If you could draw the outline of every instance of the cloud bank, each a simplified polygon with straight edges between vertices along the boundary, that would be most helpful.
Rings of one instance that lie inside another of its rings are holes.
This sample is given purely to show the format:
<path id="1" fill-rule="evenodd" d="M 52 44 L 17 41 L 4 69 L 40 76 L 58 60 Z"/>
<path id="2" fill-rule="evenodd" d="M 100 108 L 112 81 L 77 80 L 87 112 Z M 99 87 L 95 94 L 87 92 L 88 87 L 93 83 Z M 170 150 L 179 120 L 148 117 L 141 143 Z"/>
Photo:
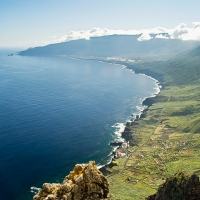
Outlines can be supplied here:
<path id="1" fill-rule="evenodd" d="M 167 29 L 163 27 L 158 27 L 149 29 L 145 29 L 135 30 L 137 29 L 129 30 L 118 30 L 103 28 L 105 29 L 97 28 L 93 28 L 90 30 L 72 31 L 65 35 L 61 37 L 58 37 L 54 36 L 54 42 L 56 43 L 68 41 L 72 40 L 83 39 L 89 40 L 91 37 L 95 37 L 112 35 L 116 34 L 117 35 L 139 35 L 138 37 L 138 41 L 144 41 L 149 40 L 153 38 L 150 34 L 156 34 L 155 38 L 170 39 L 191 40 L 196 40 L 200 41 L 200 22 L 193 22 L 192 24 L 192 28 L 187 27 L 187 25 L 183 23 L 179 25 L 172 29 Z"/>
<path id="2" fill-rule="evenodd" d="M 192 23 L 193 27 L 194 28 L 188 28 L 186 24 L 182 23 L 173 29 L 171 33 L 171 38 L 173 39 L 190 40 L 200 40 L 200 22 L 194 22 Z"/>

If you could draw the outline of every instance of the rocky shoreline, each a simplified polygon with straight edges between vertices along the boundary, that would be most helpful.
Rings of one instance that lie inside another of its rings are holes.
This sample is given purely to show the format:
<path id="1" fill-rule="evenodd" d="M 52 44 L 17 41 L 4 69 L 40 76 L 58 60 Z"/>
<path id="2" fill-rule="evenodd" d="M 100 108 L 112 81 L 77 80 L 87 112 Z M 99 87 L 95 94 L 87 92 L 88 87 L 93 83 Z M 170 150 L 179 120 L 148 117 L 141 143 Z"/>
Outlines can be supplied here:
<path id="1" fill-rule="evenodd" d="M 148 108 L 156 101 L 154 100 L 156 96 L 152 96 L 154 97 L 148 97 L 143 100 L 142 105 L 147 106 L 142 112 L 141 110 L 141 114 L 136 116 L 136 117 L 137 118 L 130 122 L 127 122 L 124 130 L 121 134 L 121 136 L 124 140 L 128 142 L 131 138 L 133 133 L 130 130 L 130 126 L 137 126 L 138 123 L 141 118 L 145 118 Z M 102 175 L 106 176 L 110 174 L 111 174 L 110 170 L 113 166 L 117 166 L 118 165 L 114 162 L 116 158 L 115 157 L 116 152 L 120 149 L 123 143 L 124 142 L 114 141 L 109 143 L 111 144 L 109 145 L 117 147 L 115 151 L 113 151 L 113 156 L 114 156 L 111 161 L 111 162 L 105 165 L 98 169 L 104 174 Z"/>
<path id="2" fill-rule="evenodd" d="M 125 62 L 121 61 L 116 61 L 118 60 L 113 61 L 101 59 L 99 59 L 93 58 L 95 59 L 87 58 L 77 58 L 75 59 L 92 60 L 97 60 L 95 61 L 110 63 L 116 65 L 121 65 L 121 66 L 134 71 L 135 73 L 139 74 L 143 74 L 150 77 L 156 81 L 160 90 L 163 88 L 163 85 L 160 83 L 163 82 L 163 75 L 158 73 L 152 72 L 154 71 L 149 70 L 143 71 L 145 70 L 139 70 L 135 68 L 131 68 L 133 67 L 129 64 Z M 144 110 L 141 111 L 141 114 L 136 116 L 136 119 L 132 120 L 134 121 L 128 122 L 126 123 L 124 131 L 121 133 L 121 137 L 126 141 L 130 141 L 130 140 L 132 136 L 132 132 L 130 132 L 130 127 L 135 126 L 137 125 L 140 119 L 145 117 L 146 116 L 146 112 L 151 105 L 156 101 L 154 100 L 158 93 L 157 94 L 153 96 L 147 97 L 143 100 L 142 105 L 147 106 Z M 105 176 L 111 174 L 111 172 L 107 169 L 111 169 L 112 167 L 118 165 L 114 162 L 115 158 L 116 151 L 120 149 L 123 142 L 115 141 L 111 142 L 110 141 L 110 145 L 116 147 L 117 147 L 115 151 L 113 151 L 113 157 L 110 162 L 106 164 L 100 168 L 99 169 Z M 135 145 L 130 143 L 130 145 Z"/>
<path id="3" fill-rule="evenodd" d="M 130 141 L 131 138 L 133 133 L 130 131 L 130 127 L 135 126 L 136 126 L 141 118 L 145 118 L 146 114 L 147 111 L 150 106 L 152 106 L 153 103 L 155 103 L 155 98 L 157 97 L 157 93 L 156 95 L 148 97 L 147 97 L 143 100 L 142 105 L 147 107 L 145 109 L 141 111 L 141 114 L 136 116 L 136 119 L 132 120 L 134 121 L 128 122 L 126 123 L 124 131 L 121 133 L 121 137 L 126 141 Z M 128 64 L 127 66 L 127 63 L 119 62 L 114 62 L 102 60 L 98 60 L 101 61 L 110 63 L 124 66 L 131 70 L 134 70 L 137 74 L 141 73 L 145 73 L 143 74 L 151 77 L 157 81 L 159 89 L 161 90 L 163 87 L 160 81 L 162 82 L 163 81 L 163 77 L 162 75 L 157 73 L 153 73 L 152 71 L 148 71 L 146 72 L 130 68 Z M 114 162 L 115 158 L 116 157 L 113 157 L 110 163 L 107 164 L 100 168 L 99 170 L 106 176 L 112 173 L 108 170 L 112 168 L 112 167 L 118 165 Z M 117 150 L 120 148 L 123 143 L 123 142 L 114 141 L 109 144 L 112 146 L 117 146 L 117 148 L 114 152 L 113 150 L 113 155 L 115 155 Z M 133 144 L 129 143 L 131 144 L 129 145 L 135 145 Z M 160 91 L 159 92 L 160 94 Z"/>

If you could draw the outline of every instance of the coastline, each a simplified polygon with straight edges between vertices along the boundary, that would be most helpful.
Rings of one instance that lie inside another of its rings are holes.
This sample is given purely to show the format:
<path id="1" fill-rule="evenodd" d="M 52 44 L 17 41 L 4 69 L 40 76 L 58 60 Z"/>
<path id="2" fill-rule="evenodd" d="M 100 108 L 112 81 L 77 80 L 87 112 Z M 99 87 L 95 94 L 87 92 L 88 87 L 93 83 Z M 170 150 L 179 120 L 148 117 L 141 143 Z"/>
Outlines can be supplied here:
<path id="1" fill-rule="evenodd" d="M 144 98 L 141 103 L 144 107 L 143 109 L 140 109 L 140 114 L 136 115 L 134 120 L 126 122 L 124 128 L 124 129 L 120 134 L 120 138 L 124 141 L 128 141 L 130 136 L 132 134 L 129 130 L 130 126 L 133 127 L 137 124 L 140 119 L 145 117 L 146 112 L 148 109 L 152 104 L 154 98 L 160 93 L 161 89 L 164 89 L 163 85 L 161 84 L 163 80 L 163 75 L 149 70 L 138 70 L 136 67 L 135 70 L 132 64 L 126 62 L 126 60 L 107 60 L 95 58 L 88 58 L 78 57 L 66 56 L 71 59 L 84 60 L 98 61 L 99 62 L 108 63 L 114 65 L 119 65 L 133 73 L 144 76 L 153 80 L 154 80 L 156 86 L 157 92 L 152 94 L 149 96 Z M 116 150 L 120 148 L 122 146 L 118 145 L 111 145 L 111 143 L 121 143 L 121 141 L 111 141 L 109 145 L 115 147 L 111 153 L 113 155 L 110 160 L 107 164 L 101 165 L 97 168 L 106 176 L 112 173 L 107 169 L 111 169 L 113 166 L 117 166 L 117 164 L 113 161 L 115 161 L 115 157 L 114 157 Z"/>
<path id="2" fill-rule="evenodd" d="M 145 106 L 144 109 L 140 110 L 140 114 L 136 116 L 134 120 L 126 122 L 124 130 L 121 132 L 121 136 L 120 137 L 125 141 L 129 141 L 130 135 L 132 135 L 132 132 L 129 131 L 130 126 L 132 127 L 136 126 L 136 125 L 141 118 L 145 118 L 146 112 L 151 105 L 152 107 L 153 102 L 154 102 L 153 100 L 160 92 L 163 87 L 160 81 L 153 77 L 149 75 L 144 73 L 136 72 L 132 69 L 125 65 L 127 63 L 118 63 L 116 60 L 115 62 L 102 60 L 97 60 L 100 62 L 105 62 L 116 65 L 121 65 L 122 67 L 127 69 L 134 73 L 145 76 L 154 80 L 156 85 L 157 85 L 157 93 L 155 93 L 148 97 L 145 97 L 142 101 L 142 105 Z M 99 167 L 99 171 L 101 171 L 105 177 L 109 175 L 113 173 L 108 170 L 115 166 L 117 166 L 117 165 L 114 161 L 118 158 L 116 158 L 113 156 L 110 162 L 104 165 Z M 113 150 L 112 154 L 114 155 L 116 151 L 116 150 L 121 148 L 121 142 L 117 141 L 112 141 L 111 143 L 110 141 L 110 146 L 112 146 L 117 147 Z"/>
<path id="3" fill-rule="evenodd" d="M 146 106 L 148 106 L 143 110 L 142 110 L 140 115 L 139 118 L 135 119 L 131 122 L 128 122 L 126 123 L 124 131 L 121 134 L 121 138 L 126 139 L 124 140 L 128 139 L 129 135 L 132 134 L 129 130 L 128 126 L 129 127 L 132 126 L 132 127 L 136 126 L 137 122 L 142 118 L 145 118 L 145 113 L 152 104 L 153 103 L 148 103 L 152 101 L 150 100 L 154 98 L 157 96 L 153 96 L 151 97 L 147 97 L 143 100 L 142 104 Z M 104 176 L 110 175 L 112 172 L 108 171 L 114 166 L 118 166 L 117 165 L 114 161 L 118 158 L 114 158 L 114 156 L 113 156 L 110 162 L 100 167 L 99 166 L 99 171 L 101 171 L 102 172 Z M 113 150 L 112 154 L 114 155 L 115 152 L 118 148 L 119 150 L 121 146 L 116 145 L 111 145 L 112 142 L 109 144 L 112 146 L 116 146 L 118 147 L 114 149 L 116 150 Z M 113 143 L 118 143 L 114 141 Z M 117 142 L 120 143 L 122 142 Z"/>
<path id="4" fill-rule="evenodd" d="M 121 133 L 120 130 L 118 135 L 120 135 L 119 139 L 126 140 L 128 141 L 129 134 L 133 134 L 132 133 L 128 131 L 128 127 L 133 126 L 133 127 L 137 124 L 140 119 L 145 117 L 145 113 L 151 105 L 148 102 L 148 100 L 156 97 L 160 92 L 162 88 L 160 81 L 155 78 L 147 73 L 145 73 L 141 71 L 135 70 L 129 67 L 129 63 L 127 63 L 124 61 L 118 60 L 120 61 L 115 60 L 113 61 L 107 60 L 93 59 L 81 58 L 77 57 L 65 56 L 71 59 L 80 60 L 88 60 L 101 62 L 106 63 L 108 63 L 112 65 L 116 65 L 120 66 L 125 69 L 130 71 L 130 73 L 134 73 L 142 76 L 146 76 L 148 78 L 152 79 L 155 83 L 156 88 L 156 92 L 153 93 L 149 96 L 142 99 L 141 103 L 142 109 L 138 109 L 140 113 L 135 115 L 135 119 L 127 121 L 128 122 L 123 123 L 124 125 L 124 129 Z M 118 165 L 113 161 L 115 161 L 114 154 L 114 152 L 120 148 L 120 145 L 114 144 L 112 145 L 111 143 L 123 143 L 120 141 L 110 141 L 110 144 L 108 145 L 113 146 L 113 149 L 111 153 L 110 154 L 112 155 L 110 159 L 106 164 L 98 166 L 99 171 L 100 171 L 106 176 L 112 173 L 107 169 L 110 169 Z"/>

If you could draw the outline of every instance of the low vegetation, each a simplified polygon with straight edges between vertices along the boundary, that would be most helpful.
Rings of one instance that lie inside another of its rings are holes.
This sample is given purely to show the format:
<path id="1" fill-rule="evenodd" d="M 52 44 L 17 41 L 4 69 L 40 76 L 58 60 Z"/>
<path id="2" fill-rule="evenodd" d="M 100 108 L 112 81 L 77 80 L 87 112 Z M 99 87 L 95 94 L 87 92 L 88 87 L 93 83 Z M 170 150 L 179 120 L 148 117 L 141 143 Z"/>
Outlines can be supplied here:
<path id="1" fill-rule="evenodd" d="M 124 200 L 144 199 L 156 192 L 159 186 L 164 183 L 170 177 L 180 171 L 184 171 L 188 174 L 195 174 L 200 177 L 200 88 L 200 58 L 195 55 L 195 57 L 187 57 L 176 60 L 159 62 L 148 63 L 136 63 L 127 66 L 137 72 L 143 72 L 147 69 L 147 74 L 153 76 L 162 82 L 163 88 L 157 97 L 150 100 L 150 107 L 144 112 L 144 117 L 139 119 L 136 123 L 129 124 L 128 129 L 130 137 L 130 145 L 128 158 L 120 158 L 112 161 L 117 164 L 110 169 L 111 174 L 107 176 L 110 184 L 110 192 L 113 200 Z"/>

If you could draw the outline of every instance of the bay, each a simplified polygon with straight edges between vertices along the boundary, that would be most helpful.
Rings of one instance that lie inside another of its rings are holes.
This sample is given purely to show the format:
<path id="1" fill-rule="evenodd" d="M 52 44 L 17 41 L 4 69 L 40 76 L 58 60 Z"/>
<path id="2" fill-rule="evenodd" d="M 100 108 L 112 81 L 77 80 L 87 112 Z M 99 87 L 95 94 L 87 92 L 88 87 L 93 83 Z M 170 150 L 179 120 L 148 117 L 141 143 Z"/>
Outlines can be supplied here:
<path id="1" fill-rule="evenodd" d="M 62 180 L 77 163 L 86 163 L 90 160 L 95 160 L 98 165 L 103 165 L 109 162 L 111 158 L 113 149 L 108 143 L 119 138 L 120 137 L 116 134 L 126 121 L 130 120 L 140 113 L 143 108 L 142 101 L 146 98 L 158 92 L 158 86 L 154 79 L 143 75 L 136 74 L 125 68 L 123 66 L 95 61 L 83 60 L 77 60 L 64 57 L 35 57 L 7 56 L 7 51 L 0 50 L 0 139 L 1 143 L 0 148 L 0 200 L 24 200 L 32 199 L 33 194 L 30 190 L 31 187 L 40 187 L 45 182 L 61 182 Z"/>

